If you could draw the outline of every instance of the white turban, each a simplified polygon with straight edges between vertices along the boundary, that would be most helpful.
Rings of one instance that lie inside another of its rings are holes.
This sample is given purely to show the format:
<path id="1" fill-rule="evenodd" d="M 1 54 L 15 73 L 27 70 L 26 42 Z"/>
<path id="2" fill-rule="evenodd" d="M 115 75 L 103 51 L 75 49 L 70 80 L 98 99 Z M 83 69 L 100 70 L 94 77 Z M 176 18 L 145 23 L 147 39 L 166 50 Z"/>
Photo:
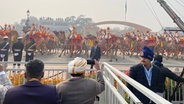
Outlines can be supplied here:
<path id="1" fill-rule="evenodd" d="M 16 39 L 21 39 L 24 38 L 20 36 Z"/>
<path id="2" fill-rule="evenodd" d="M 8 39 L 8 36 L 5 36 L 2 38 L 7 39 Z"/>
<path id="3" fill-rule="evenodd" d="M 76 57 L 76 58 L 68 63 L 68 73 L 73 74 L 80 74 L 84 72 L 87 65 L 87 60 L 83 58 L 79 57 Z"/>

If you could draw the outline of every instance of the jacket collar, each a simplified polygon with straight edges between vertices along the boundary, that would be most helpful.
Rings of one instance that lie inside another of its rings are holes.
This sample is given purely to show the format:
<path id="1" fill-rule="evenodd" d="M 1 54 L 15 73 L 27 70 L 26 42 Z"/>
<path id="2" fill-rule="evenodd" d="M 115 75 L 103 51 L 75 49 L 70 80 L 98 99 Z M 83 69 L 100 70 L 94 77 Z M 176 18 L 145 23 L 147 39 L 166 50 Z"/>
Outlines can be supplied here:
<path id="1" fill-rule="evenodd" d="M 27 81 L 25 84 L 25 86 L 41 86 L 43 84 L 38 81 Z"/>
<path id="2" fill-rule="evenodd" d="M 153 64 L 159 67 L 163 67 L 163 64 L 158 62 L 153 62 Z"/>
<path id="3" fill-rule="evenodd" d="M 83 79 L 82 77 L 76 77 L 78 78 L 73 78 L 70 79 L 68 80 L 73 81 Z"/>

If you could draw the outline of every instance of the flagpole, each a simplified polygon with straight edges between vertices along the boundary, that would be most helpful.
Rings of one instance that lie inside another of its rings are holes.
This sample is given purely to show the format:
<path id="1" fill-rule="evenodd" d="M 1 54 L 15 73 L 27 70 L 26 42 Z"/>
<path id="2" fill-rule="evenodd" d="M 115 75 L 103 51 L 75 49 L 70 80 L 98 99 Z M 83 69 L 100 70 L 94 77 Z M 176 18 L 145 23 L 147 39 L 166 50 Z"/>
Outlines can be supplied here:
<path id="1" fill-rule="evenodd" d="M 127 9 L 127 0 L 125 2 L 125 21 L 126 21 Z"/>

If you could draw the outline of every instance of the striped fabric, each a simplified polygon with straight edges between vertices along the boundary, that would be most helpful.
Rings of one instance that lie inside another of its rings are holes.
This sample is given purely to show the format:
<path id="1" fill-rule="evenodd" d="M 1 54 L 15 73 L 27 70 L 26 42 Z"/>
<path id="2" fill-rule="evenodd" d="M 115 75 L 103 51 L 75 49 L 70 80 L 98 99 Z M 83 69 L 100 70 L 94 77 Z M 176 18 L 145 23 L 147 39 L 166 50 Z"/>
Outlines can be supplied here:
<path id="1" fill-rule="evenodd" d="M 8 77 L 4 74 L 3 74 L 1 75 L 0 76 L 0 104 L 3 104 L 3 100 L 8 89 L 12 87 L 13 86 L 11 82 Z"/>
<path id="2" fill-rule="evenodd" d="M 80 57 L 76 57 L 75 59 L 69 62 L 68 67 L 68 73 L 72 74 L 76 74 L 83 73 L 85 70 L 87 63 L 86 59 Z"/>

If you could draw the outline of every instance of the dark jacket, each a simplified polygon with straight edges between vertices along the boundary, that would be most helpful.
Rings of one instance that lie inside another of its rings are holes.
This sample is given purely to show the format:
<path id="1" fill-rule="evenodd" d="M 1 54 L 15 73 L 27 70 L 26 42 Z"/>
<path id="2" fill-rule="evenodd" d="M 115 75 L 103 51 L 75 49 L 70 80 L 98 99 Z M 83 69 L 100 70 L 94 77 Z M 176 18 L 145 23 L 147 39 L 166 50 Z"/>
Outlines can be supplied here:
<path id="1" fill-rule="evenodd" d="M 34 52 L 36 49 L 36 43 L 33 41 L 29 42 L 29 43 L 25 45 L 25 50 L 26 52 L 30 50 L 28 49 L 32 49 Z"/>
<path id="2" fill-rule="evenodd" d="M 98 45 L 96 49 L 94 45 L 91 49 L 90 57 L 91 59 L 95 59 L 100 60 L 101 56 L 101 50 L 99 46 Z"/>
<path id="3" fill-rule="evenodd" d="M 0 61 L 5 60 L 3 61 L 8 61 L 8 53 L 10 46 L 9 42 L 7 41 L 2 41 L 4 42 L 0 43 Z"/>
<path id="4" fill-rule="evenodd" d="M 129 76 L 141 84 L 154 92 L 157 92 L 158 88 L 159 81 L 160 71 L 158 67 L 154 66 L 153 65 L 152 73 L 151 86 L 149 86 L 144 70 L 144 68 L 142 64 L 137 64 L 139 65 L 136 65 L 130 68 L 130 71 Z M 141 93 L 129 84 L 127 84 L 127 86 L 136 96 L 143 104 L 151 104 L 148 102 L 150 102 L 149 98 L 148 98 Z M 153 104 L 155 103 L 150 103 Z"/>
<path id="5" fill-rule="evenodd" d="M 22 52 L 24 48 L 24 44 L 20 41 L 18 41 L 14 43 L 12 47 L 13 54 L 15 52 L 17 52 L 17 50 L 21 50 L 19 51 Z"/>
<path id="6" fill-rule="evenodd" d="M 21 61 L 22 57 L 22 52 L 24 48 L 24 44 L 20 41 L 18 41 L 14 43 L 12 47 L 12 49 L 14 57 L 14 61 Z"/>
<path id="7" fill-rule="evenodd" d="M 34 59 L 34 53 L 36 50 L 36 44 L 32 39 L 32 41 L 25 45 L 26 56 L 25 60 L 26 62 Z"/>
<path id="8" fill-rule="evenodd" d="M 29 81 L 24 84 L 26 85 L 23 85 L 9 89 L 7 93 L 6 94 L 4 101 L 4 103 L 2 104 L 59 104 L 59 96 L 57 95 L 56 88 L 57 87 L 43 84 L 39 83 L 41 82 L 36 81 Z"/>
<path id="9" fill-rule="evenodd" d="M 4 42 L 0 43 L 0 53 L 3 54 L 8 54 L 8 53 L 10 46 L 9 42 L 7 41 L 2 41 Z"/>
<path id="10" fill-rule="evenodd" d="M 94 104 L 95 99 L 95 95 L 96 96 L 101 93 L 101 92 L 105 90 L 105 85 L 103 77 L 102 72 L 97 72 L 97 77 L 96 81 L 94 80 L 82 78 L 73 78 L 66 81 L 58 84 L 57 87 L 57 91 L 60 96 L 62 102 L 60 103 L 63 104 Z"/>
<path id="11" fill-rule="evenodd" d="M 167 77 L 175 81 L 180 82 L 184 82 L 184 78 L 178 76 L 170 70 L 168 68 L 164 67 L 162 63 L 158 62 L 153 62 L 153 64 L 159 67 L 161 72 L 160 79 L 159 87 L 158 92 L 163 93 L 165 89 L 165 83 L 166 77 Z"/>

